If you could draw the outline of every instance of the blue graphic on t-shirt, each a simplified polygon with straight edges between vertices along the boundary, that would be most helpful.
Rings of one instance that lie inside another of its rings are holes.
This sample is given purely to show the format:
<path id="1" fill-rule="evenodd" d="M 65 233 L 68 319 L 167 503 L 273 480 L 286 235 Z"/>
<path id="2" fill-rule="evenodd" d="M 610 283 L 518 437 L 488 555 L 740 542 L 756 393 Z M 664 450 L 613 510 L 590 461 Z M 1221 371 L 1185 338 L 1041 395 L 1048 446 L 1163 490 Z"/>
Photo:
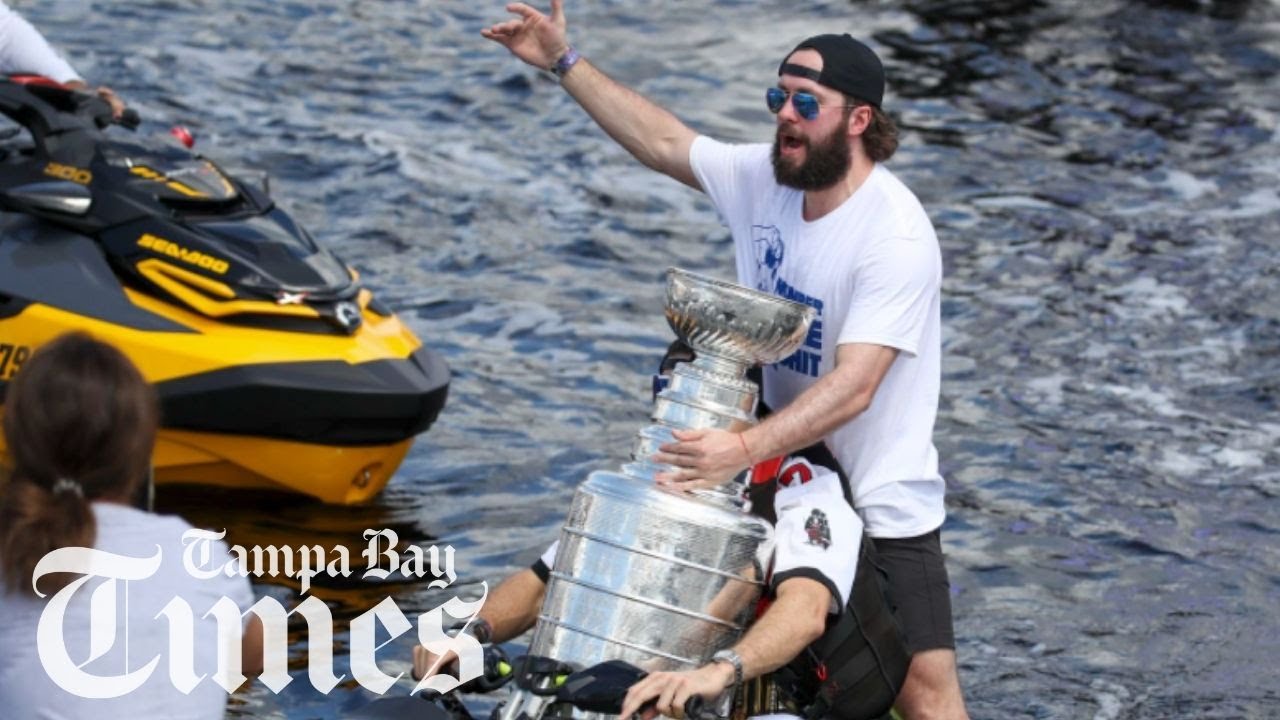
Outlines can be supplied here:
<path id="1" fill-rule="evenodd" d="M 756 289 L 769 293 L 775 282 L 785 254 L 785 244 L 782 239 L 779 229 L 775 226 L 753 225 L 752 230 L 754 254 L 756 263 Z"/>
<path id="2" fill-rule="evenodd" d="M 796 289 L 780 277 L 775 280 L 773 293 L 780 297 L 811 306 L 817 311 L 817 316 L 812 323 L 803 344 L 795 353 L 776 364 L 777 367 L 784 368 L 812 377 L 818 377 L 821 370 L 821 358 L 823 326 L 823 303 L 821 299 L 810 296 Z"/>

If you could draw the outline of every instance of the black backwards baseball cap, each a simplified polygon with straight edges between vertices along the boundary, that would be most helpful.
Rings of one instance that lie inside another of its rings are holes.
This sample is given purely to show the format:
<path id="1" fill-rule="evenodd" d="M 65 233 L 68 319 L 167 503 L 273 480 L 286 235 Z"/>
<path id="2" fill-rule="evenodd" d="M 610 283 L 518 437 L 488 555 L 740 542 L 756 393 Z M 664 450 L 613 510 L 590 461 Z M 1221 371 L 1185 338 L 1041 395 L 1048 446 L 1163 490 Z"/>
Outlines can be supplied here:
<path id="1" fill-rule="evenodd" d="M 847 34 L 824 34 L 811 37 L 798 44 L 784 59 L 779 68 L 779 75 L 788 74 L 809 79 L 879 107 L 883 98 L 885 79 L 883 64 L 871 48 Z M 803 66 L 788 63 L 787 58 L 801 49 L 814 49 L 823 58 L 823 69 L 819 72 Z"/>

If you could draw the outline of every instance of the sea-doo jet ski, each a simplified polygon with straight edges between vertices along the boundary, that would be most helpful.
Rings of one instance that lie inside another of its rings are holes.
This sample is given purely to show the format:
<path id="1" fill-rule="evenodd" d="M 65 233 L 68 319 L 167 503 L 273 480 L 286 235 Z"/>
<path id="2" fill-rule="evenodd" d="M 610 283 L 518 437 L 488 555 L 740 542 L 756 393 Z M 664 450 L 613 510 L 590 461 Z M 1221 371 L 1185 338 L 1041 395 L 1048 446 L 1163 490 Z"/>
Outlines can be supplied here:
<path id="1" fill-rule="evenodd" d="M 361 285 L 356 272 L 317 242 L 269 197 L 265 188 L 230 175 L 212 161 L 175 144 L 141 142 L 110 126 L 137 124 L 135 113 L 115 122 L 108 105 L 96 97 L 39 78 L 0 79 L 0 111 L 20 125 L 0 145 L 0 391 L 34 349 L 65 331 L 81 329 L 122 349 L 158 389 L 164 418 L 153 460 L 157 484 L 180 482 L 295 491 L 332 503 L 355 503 L 377 495 L 397 469 L 414 439 L 434 422 L 445 402 L 450 375 L 446 363 Z"/>

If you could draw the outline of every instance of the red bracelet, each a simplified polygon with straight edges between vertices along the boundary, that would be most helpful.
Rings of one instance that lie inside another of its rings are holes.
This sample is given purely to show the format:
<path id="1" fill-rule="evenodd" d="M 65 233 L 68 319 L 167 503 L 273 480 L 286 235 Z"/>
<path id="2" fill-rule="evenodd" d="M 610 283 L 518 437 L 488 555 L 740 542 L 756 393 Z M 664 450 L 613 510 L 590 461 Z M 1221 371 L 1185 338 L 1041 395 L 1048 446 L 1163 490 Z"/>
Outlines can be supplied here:
<path id="1" fill-rule="evenodd" d="M 749 464 L 748 467 L 754 467 L 755 463 L 747 447 L 742 433 L 736 433 Z"/>

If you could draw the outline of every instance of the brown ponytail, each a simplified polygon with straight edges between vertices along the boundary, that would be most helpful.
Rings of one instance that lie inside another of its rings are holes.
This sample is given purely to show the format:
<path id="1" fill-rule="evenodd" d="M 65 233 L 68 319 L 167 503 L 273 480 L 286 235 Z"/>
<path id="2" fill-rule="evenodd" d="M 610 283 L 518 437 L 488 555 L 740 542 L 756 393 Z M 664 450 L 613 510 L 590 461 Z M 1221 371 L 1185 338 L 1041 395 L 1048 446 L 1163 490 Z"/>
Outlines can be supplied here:
<path id="1" fill-rule="evenodd" d="M 62 547 L 92 547 L 97 536 L 91 500 L 126 502 L 133 497 L 148 469 L 158 418 L 157 396 L 128 358 L 114 348 L 79 332 L 62 336 L 39 349 L 7 387 L 2 428 L 13 465 L 11 477 L 0 494 L 0 569 L 6 590 L 31 592 L 33 568 L 46 553 Z M 56 590 L 71 578 L 54 578 L 42 591 Z"/>

